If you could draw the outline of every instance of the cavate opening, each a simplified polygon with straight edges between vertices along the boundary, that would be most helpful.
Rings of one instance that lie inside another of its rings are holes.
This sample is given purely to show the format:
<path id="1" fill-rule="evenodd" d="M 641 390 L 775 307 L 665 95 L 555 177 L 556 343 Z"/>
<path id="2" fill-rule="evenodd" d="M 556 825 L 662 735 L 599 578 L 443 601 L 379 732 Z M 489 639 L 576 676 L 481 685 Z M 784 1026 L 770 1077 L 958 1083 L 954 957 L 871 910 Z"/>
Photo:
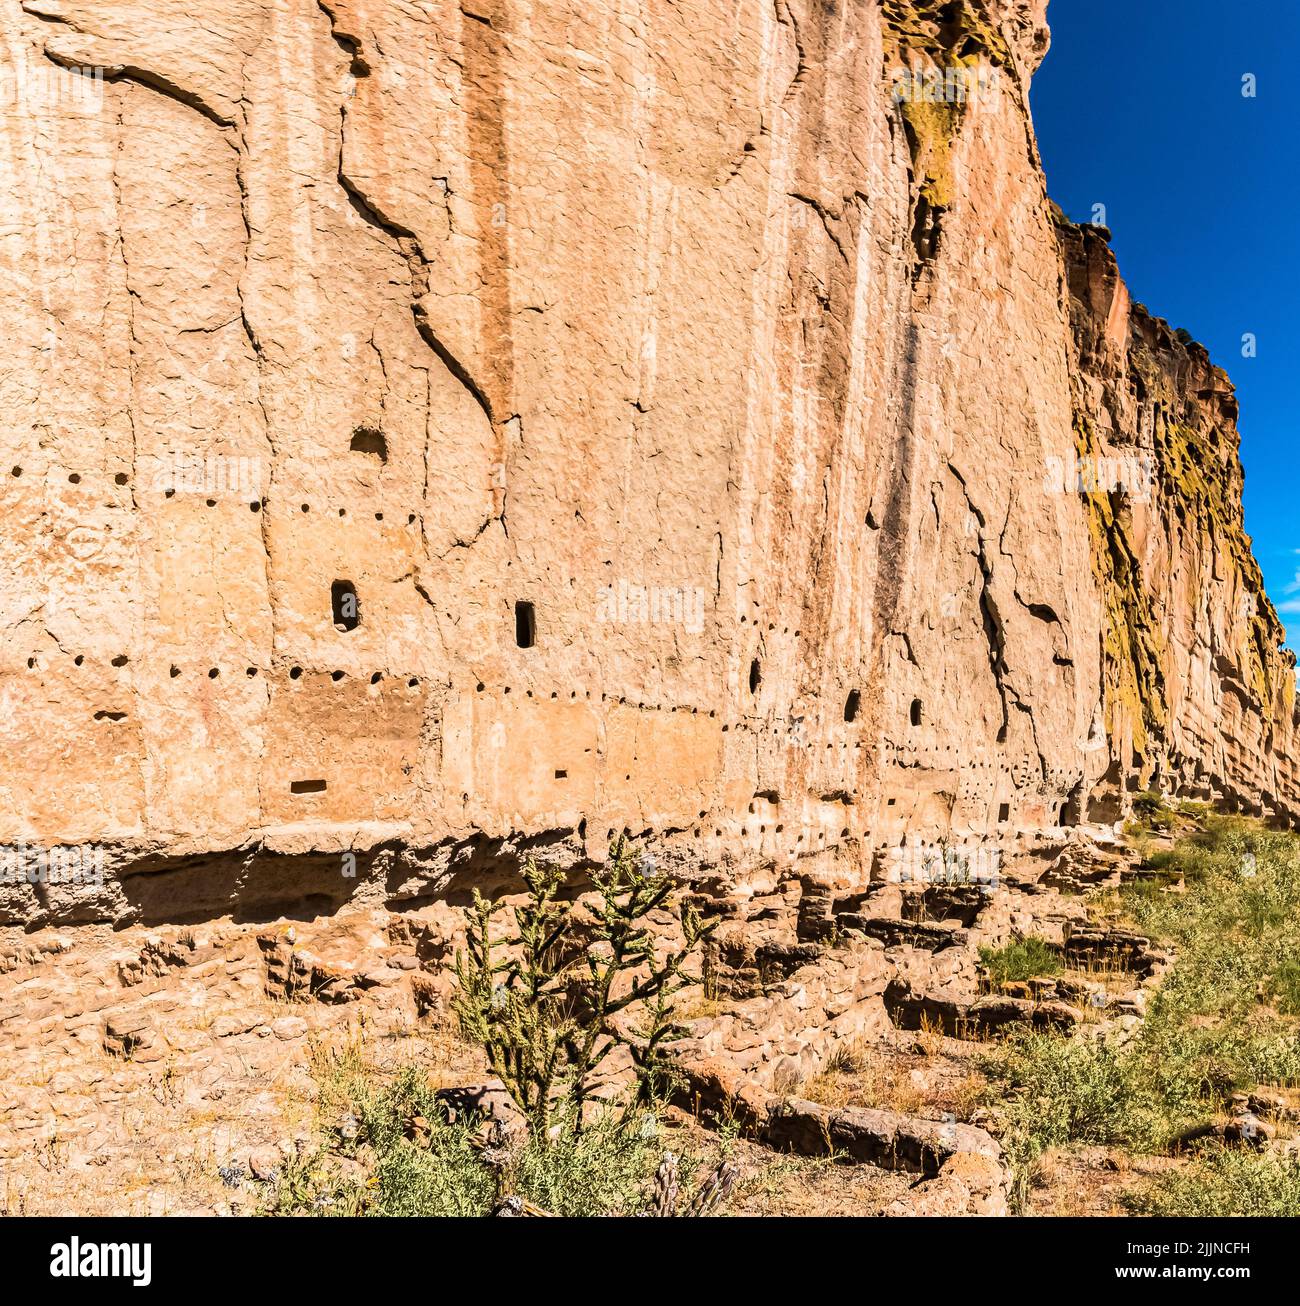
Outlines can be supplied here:
<path id="1" fill-rule="evenodd" d="M 331 597 L 332 619 L 337 630 L 344 631 L 354 630 L 360 623 L 359 601 L 356 589 L 350 580 L 335 580 L 331 586 Z"/>
<path id="2" fill-rule="evenodd" d="M 922 723 L 922 702 L 918 699 L 914 699 L 911 704 L 910 711 L 910 724 L 914 727 L 919 727 Z"/>
<path id="3" fill-rule="evenodd" d="M 327 788 L 327 782 L 323 779 L 310 779 L 290 782 L 291 794 L 298 795 L 312 794 L 324 792 Z"/>
<path id="4" fill-rule="evenodd" d="M 355 429 L 350 441 L 350 450 L 376 457 L 382 462 L 386 462 L 388 458 L 388 449 L 386 439 L 380 431 L 374 428 L 362 426 Z"/>
<path id="5" fill-rule="evenodd" d="M 844 722 L 851 723 L 855 721 L 859 713 L 861 700 L 860 691 L 854 689 L 848 694 L 844 709 Z"/>
<path id="6" fill-rule="evenodd" d="M 922 195 L 917 198 L 912 234 L 912 241 L 918 258 L 914 271 L 914 279 L 918 277 L 924 265 L 935 260 L 937 256 L 942 232 L 941 223 L 944 209 L 933 205 Z"/>
<path id="7" fill-rule="evenodd" d="M 1072 827 L 1080 824 L 1085 820 L 1086 791 L 1084 783 L 1080 782 L 1071 791 L 1062 807 L 1060 817 L 1060 824 L 1064 827 Z"/>
<path id="8" fill-rule="evenodd" d="M 1009 820 L 1010 814 L 1010 804 L 1004 802 L 999 805 L 998 814 L 998 824 L 1004 824 Z"/>
<path id="9" fill-rule="evenodd" d="M 751 694 L 755 694 L 761 684 L 762 678 L 760 660 L 754 659 L 751 664 L 749 675 L 749 690 Z"/>
<path id="10" fill-rule="evenodd" d="M 515 605 L 515 635 L 517 646 L 521 648 L 530 648 L 534 646 L 536 641 L 536 617 L 533 603 L 526 601 L 518 601 Z"/>

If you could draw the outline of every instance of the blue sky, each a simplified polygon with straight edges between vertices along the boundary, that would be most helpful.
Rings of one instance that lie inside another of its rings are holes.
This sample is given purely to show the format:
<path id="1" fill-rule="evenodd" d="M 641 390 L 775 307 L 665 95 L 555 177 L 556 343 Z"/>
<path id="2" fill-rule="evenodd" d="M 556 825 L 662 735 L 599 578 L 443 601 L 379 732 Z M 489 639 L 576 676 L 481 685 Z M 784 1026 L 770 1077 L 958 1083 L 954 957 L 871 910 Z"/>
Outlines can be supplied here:
<path id="1" fill-rule="evenodd" d="M 1294 61 L 1300 45 L 1300 2 L 1282 0 L 1051 0 L 1052 49 L 1035 80 L 1032 97 L 1036 127 L 1052 196 L 1074 221 L 1090 221 L 1094 204 L 1104 204 L 1116 254 L 1135 300 L 1200 340 L 1235 382 L 1241 406 L 1242 457 L 1246 470 L 1246 520 L 1270 595 L 1288 626 L 1290 646 L 1300 649 L 1300 513 L 1296 510 L 1293 465 L 1300 411 L 1300 335 L 1295 324 L 1300 298 L 1300 160 Z M 1257 357 L 1243 358 L 1243 335 L 1257 337 Z M 1245 75 L 1257 78 L 1255 99 L 1242 96 Z"/>

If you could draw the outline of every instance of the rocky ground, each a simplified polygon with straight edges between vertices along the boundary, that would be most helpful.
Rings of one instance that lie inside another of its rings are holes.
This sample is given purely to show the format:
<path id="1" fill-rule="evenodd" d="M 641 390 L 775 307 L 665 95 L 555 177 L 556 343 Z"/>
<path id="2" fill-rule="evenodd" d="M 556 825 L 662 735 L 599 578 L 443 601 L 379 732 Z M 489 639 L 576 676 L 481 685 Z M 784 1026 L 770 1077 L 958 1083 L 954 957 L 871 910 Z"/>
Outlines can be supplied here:
<path id="1" fill-rule="evenodd" d="M 1131 1038 L 1171 963 L 1171 953 L 1115 919 L 1106 894 L 1136 873 L 1140 854 L 1094 831 L 1045 845 L 1005 867 L 998 884 L 876 882 L 865 894 L 809 878 L 788 878 L 767 894 L 734 894 L 715 884 L 692 885 L 695 902 L 720 923 L 709 947 L 680 1059 L 686 1085 L 664 1121 L 669 1147 L 705 1163 L 726 1153 L 741 1171 L 729 1210 L 755 1214 L 1002 1213 L 1017 1206 L 1039 1215 L 1114 1213 L 1132 1186 L 1187 1163 L 1185 1154 L 1141 1156 L 1115 1146 L 1067 1146 L 1036 1156 L 1031 1180 L 1019 1179 L 995 1136 L 1003 1131 L 987 1058 L 1014 1026 L 1108 1046 Z M 378 1083 L 416 1065 L 435 1090 L 484 1082 L 485 1060 L 457 1036 L 448 1011 L 450 958 L 463 935 L 460 913 L 440 904 L 403 914 L 359 908 L 314 921 L 121 930 L 87 928 L 10 936 L 0 952 L 0 1152 L 7 1214 L 250 1214 L 260 1209 L 285 1166 L 317 1146 L 323 1124 L 321 1068 L 344 1053 L 361 1058 Z M 1289 1100 L 1241 1100 L 1234 1118 L 1253 1120 L 1275 1146 L 1288 1136 Z M 1008 980 L 995 968 L 1027 939 L 1039 940 L 1053 962 L 1047 974 Z M 627 1070 L 614 1061 L 608 1089 L 617 1090 Z"/>

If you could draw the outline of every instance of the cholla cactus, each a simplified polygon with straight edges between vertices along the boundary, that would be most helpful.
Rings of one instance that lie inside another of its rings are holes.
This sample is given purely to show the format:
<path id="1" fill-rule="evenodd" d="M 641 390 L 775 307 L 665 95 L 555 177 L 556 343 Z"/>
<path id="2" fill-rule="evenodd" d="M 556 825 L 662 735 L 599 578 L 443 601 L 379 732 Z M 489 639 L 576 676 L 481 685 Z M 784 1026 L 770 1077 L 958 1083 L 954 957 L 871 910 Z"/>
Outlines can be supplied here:
<path id="1" fill-rule="evenodd" d="M 642 1102 L 661 1095 L 670 1078 L 665 1046 L 681 1032 L 674 1019 L 673 997 L 699 980 L 685 973 L 686 961 L 712 930 L 689 906 L 680 910 L 684 947 L 658 958 L 646 921 L 671 899 L 673 880 L 620 837 L 611 847 L 608 863 L 591 876 L 599 896 L 594 926 L 584 931 L 586 943 L 576 938 L 572 904 L 556 900 L 564 872 L 529 859 L 523 868 L 528 900 L 514 909 L 515 936 L 494 940 L 494 920 L 501 908 L 476 893 L 467 933 L 467 951 L 456 958 L 458 992 L 453 1004 L 464 1035 L 484 1046 L 490 1065 L 543 1140 L 558 1110 L 579 1126 L 598 1066 L 618 1045 L 628 1046 L 638 1073 Z M 614 1019 L 625 1012 L 643 1017 L 636 1029 Z"/>

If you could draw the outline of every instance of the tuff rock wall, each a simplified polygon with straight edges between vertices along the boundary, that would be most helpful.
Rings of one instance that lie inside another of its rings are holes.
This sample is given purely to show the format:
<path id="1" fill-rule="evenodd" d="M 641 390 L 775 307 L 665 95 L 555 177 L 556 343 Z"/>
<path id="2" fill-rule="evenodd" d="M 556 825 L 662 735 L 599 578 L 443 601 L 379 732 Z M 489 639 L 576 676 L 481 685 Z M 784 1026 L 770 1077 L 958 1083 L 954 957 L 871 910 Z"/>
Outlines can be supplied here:
<path id="1" fill-rule="evenodd" d="M 1006 841 L 1122 806 L 1126 788 L 1166 780 L 1295 817 L 1294 680 L 1244 535 L 1231 388 L 1205 357 L 1130 305 L 1098 234 L 1057 223 L 1028 120 L 1027 83 L 1046 49 L 1045 0 L 426 0 L 2 0 L 0 46 L 11 93 L 0 108 L 0 256 L 5 348 L 0 353 L 0 701 L 3 705 L 0 843 L 106 849 L 104 885 L 0 884 L 2 920 L 18 924 L 328 910 L 349 897 L 456 895 L 532 847 L 600 857 L 611 834 L 628 829 L 675 866 L 758 882 L 805 861 L 864 877 L 899 840 Z M 1110 447 L 1153 451 L 1161 470 L 1154 499 L 1052 491 L 1047 469 Z M 978 99 L 956 104 L 898 92 L 899 80 L 939 69 L 979 73 Z"/>
<path id="2" fill-rule="evenodd" d="M 1236 400 L 1230 380 L 1200 345 L 1131 301 L 1101 228 L 1073 226 L 1058 215 L 1075 339 L 1074 391 L 1080 463 L 1116 469 L 1136 461 L 1147 476 L 1138 493 L 1082 497 L 1094 537 L 1094 570 L 1107 610 L 1103 624 L 1104 716 L 1114 761 L 1110 779 L 1221 801 L 1227 806 L 1293 823 L 1300 812 L 1295 657 L 1281 647 L 1285 634 L 1267 594 L 1244 527 Z"/>

